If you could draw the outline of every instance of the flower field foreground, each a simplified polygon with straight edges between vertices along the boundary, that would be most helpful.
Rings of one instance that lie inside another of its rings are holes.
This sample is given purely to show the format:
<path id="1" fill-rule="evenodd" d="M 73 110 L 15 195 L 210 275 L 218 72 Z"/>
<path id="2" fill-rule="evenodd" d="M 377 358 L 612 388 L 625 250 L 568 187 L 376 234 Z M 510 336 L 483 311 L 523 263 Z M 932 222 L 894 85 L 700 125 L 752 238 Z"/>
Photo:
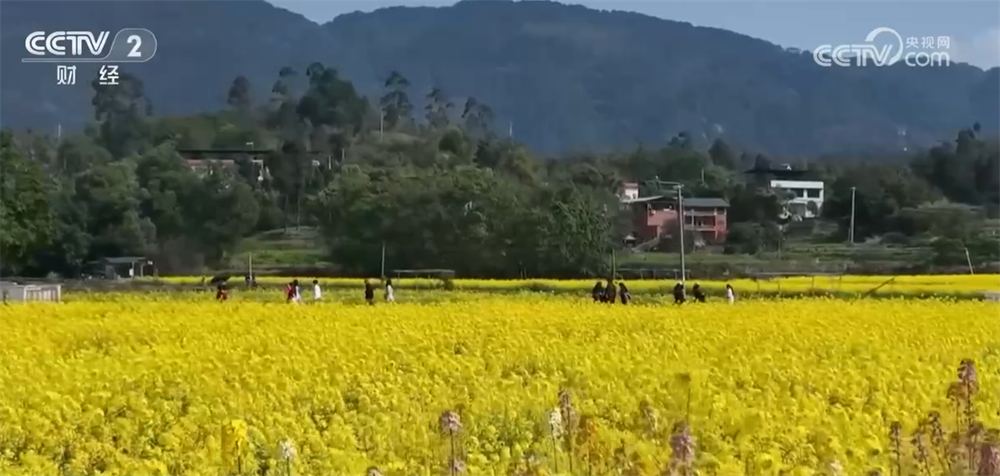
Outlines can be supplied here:
<path id="1" fill-rule="evenodd" d="M 99 302 L 11 305 L 0 311 L 0 474 L 361 475 L 373 466 L 384 475 L 487 474 L 683 474 L 757 475 L 864 474 L 991 474 L 1000 404 L 1000 341 L 997 304 L 984 302 L 810 299 L 674 306 L 608 306 L 552 295 L 528 294 L 516 297 L 480 296 L 467 301 L 366 306 L 337 304 L 290 305 L 250 301 L 216 302 L 123 295 Z"/>
<path id="2" fill-rule="evenodd" d="M 1000 275 L 982 275 L 941 275 L 893 276 L 806 276 L 786 277 L 764 280 L 736 279 L 729 281 L 697 281 L 708 290 L 722 291 L 727 283 L 733 285 L 738 292 L 793 293 L 819 292 L 842 293 L 865 293 L 878 287 L 877 294 L 928 294 L 941 295 L 980 294 L 987 291 L 1000 291 Z M 463 290 L 502 291 L 539 289 L 588 292 L 595 283 L 593 279 L 561 280 L 507 280 L 453 279 L 454 288 Z M 675 284 L 675 280 L 661 279 L 657 280 L 627 280 L 629 288 L 634 291 L 667 291 Z M 356 278 L 325 278 L 299 277 L 300 283 L 310 283 L 317 278 L 323 286 L 344 287 L 359 287 L 362 280 Z M 427 288 L 441 286 L 441 280 L 422 278 L 403 278 L 394 280 L 395 287 Z M 202 281 L 203 277 L 163 277 L 162 281 L 179 284 L 196 284 Z M 260 283 L 283 284 L 295 278 L 263 276 L 257 279 Z"/>

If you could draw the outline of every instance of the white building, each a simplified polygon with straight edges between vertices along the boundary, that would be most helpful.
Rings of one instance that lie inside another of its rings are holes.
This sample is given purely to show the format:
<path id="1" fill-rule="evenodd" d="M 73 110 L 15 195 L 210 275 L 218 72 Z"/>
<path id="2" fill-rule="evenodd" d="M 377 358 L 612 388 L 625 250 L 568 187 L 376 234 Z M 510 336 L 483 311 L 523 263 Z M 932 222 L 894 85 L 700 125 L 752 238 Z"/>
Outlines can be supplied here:
<path id="1" fill-rule="evenodd" d="M 805 218 L 813 218 L 819 216 L 822 209 L 825 197 L 824 188 L 824 183 L 820 181 L 778 180 L 770 180 L 770 187 L 773 189 L 780 189 L 788 192 L 792 197 L 788 199 L 787 212 L 792 215 L 796 215 Z"/>
<path id="2" fill-rule="evenodd" d="M 639 195 L 639 184 L 635 183 L 627 182 L 628 183 L 623 183 L 620 192 L 620 198 L 624 201 L 629 200 L 633 200 L 638 199 Z"/>

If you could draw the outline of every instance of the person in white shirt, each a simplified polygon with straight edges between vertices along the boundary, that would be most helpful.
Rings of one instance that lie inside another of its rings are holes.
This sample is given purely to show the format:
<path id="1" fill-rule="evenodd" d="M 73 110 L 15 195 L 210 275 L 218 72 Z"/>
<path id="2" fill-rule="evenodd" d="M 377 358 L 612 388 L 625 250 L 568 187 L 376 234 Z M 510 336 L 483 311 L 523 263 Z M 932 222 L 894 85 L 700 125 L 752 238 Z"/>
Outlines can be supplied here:
<path id="1" fill-rule="evenodd" d="M 386 280 L 385 291 L 385 300 L 390 303 L 394 302 L 394 291 L 391 278 Z"/>
<path id="2" fill-rule="evenodd" d="M 733 304 L 735 300 L 735 296 L 734 291 L 731 285 L 727 284 L 726 287 L 726 298 L 729 303 L 729 304 Z"/>
<path id="3" fill-rule="evenodd" d="M 320 301 L 322 297 L 322 293 L 319 283 L 318 285 L 318 280 L 314 280 L 313 283 L 313 293 L 314 301 Z"/>

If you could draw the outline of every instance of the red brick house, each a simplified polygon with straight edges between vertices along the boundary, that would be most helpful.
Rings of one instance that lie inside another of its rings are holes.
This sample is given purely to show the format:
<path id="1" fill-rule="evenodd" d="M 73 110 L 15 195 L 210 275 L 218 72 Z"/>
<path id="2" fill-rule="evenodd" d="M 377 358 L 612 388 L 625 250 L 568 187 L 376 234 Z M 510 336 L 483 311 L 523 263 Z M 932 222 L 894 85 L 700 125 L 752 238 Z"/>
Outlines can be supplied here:
<path id="1" fill-rule="evenodd" d="M 622 206 L 626 207 L 631 218 L 632 228 L 631 235 L 636 243 L 644 243 L 659 237 L 670 237 L 675 229 L 678 215 L 676 197 L 653 196 L 638 198 L 622 198 Z M 692 198 L 683 198 L 683 209 L 685 221 L 685 231 L 695 233 L 706 243 L 717 243 L 723 241 L 727 232 L 727 212 L 729 205 L 726 200 L 719 198 Z"/>

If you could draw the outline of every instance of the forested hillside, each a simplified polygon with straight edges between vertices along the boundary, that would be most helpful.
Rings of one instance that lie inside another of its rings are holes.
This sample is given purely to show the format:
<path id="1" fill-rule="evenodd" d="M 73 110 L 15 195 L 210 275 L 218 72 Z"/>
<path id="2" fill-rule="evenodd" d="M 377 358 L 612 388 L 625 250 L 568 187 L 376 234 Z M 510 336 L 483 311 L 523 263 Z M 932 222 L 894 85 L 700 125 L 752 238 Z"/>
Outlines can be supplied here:
<path id="1" fill-rule="evenodd" d="M 124 27 L 145 27 L 156 33 L 161 47 L 151 63 L 124 65 L 122 69 L 143 78 L 156 115 L 172 115 L 214 111 L 225 103 L 223 92 L 235 75 L 243 74 L 256 94 L 267 94 L 279 67 L 320 61 L 351 80 L 362 95 L 375 98 L 392 70 L 403 72 L 417 92 L 442 87 L 459 103 L 470 96 L 493 106 L 498 131 L 509 131 L 533 151 L 550 155 L 587 150 L 626 150 L 640 143 L 655 147 L 665 144 L 679 131 L 689 131 L 692 143 L 705 148 L 715 139 L 774 156 L 813 156 L 826 153 L 896 151 L 932 145 L 953 130 L 978 122 L 989 137 L 1000 129 L 1000 69 L 985 71 L 960 63 L 947 68 L 821 68 L 814 64 L 811 55 L 727 31 L 621 12 L 605 12 L 547 2 L 462 2 L 447 8 L 393 8 L 341 16 L 322 26 L 262 1 L 4 1 L 0 6 L 2 45 L 0 117 L 5 125 L 52 131 L 58 126 L 80 128 L 91 118 L 89 89 L 55 85 L 53 65 L 21 64 L 24 37 L 31 31 L 66 28 L 116 31 Z M 94 75 L 97 65 L 83 65 L 81 76 Z M 418 109 L 425 105 L 422 93 L 412 99 Z"/>
<path id="2" fill-rule="evenodd" d="M 247 78 L 237 75 L 218 95 L 229 103 L 215 112 L 193 116 L 152 116 L 159 104 L 148 99 L 142 78 L 125 73 L 119 86 L 90 85 L 93 120 L 83 133 L 61 136 L 3 130 L 0 173 L 0 273 L 33 276 L 51 273 L 74 277 L 86 272 L 88 262 L 104 256 L 150 256 L 162 272 L 191 273 L 216 268 L 227 261 L 242 238 L 273 229 L 309 227 L 320 230 L 314 246 L 322 250 L 336 273 L 375 276 L 383 242 L 394 268 L 450 268 L 465 276 L 560 276 L 605 275 L 610 264 L 608 258 L 627 232 L 615 193 L 623 181 L 671 180 L 684 183 L 688 196 L 723 197 L 731 203 L 726 253 L 752 254 L 781 248 L 789 228 L 781 215 L 783 196 L 758 191 L 741 171 L 769 166 L 773 159 L 741 150 L 718 138 L 708 149 L 696 145 L 690 133 L 678 131 L 664 147 L 636 147 L 619 154 L 571 154 L 561 160 L 544 160 L 521 144 L 497 133 L 494 106 L 475 98 L 455 99 L 446 88 L 417 89 L 402 72 L 392 72 L 372 98 L 364 98 L 351 82 L 323 63 L 286 66 L 271 73 L 271 93 L 256 95 Z M 856 240 L 926 244 L 931 251 L 914 264 L 962 265 L 967 248 L 979 263 L 999 260 L 1000 244 L 982 219 L 997 216 L 1000 164 L 997 141 L 980 139 L 981 126 L 962 127 L 956 138 L 931 149 L 874 160 L 794 163 L 828 184 L 824 217 L 840 226 L 827 238 L 840 243 L 847 237 L 852 187 L 856 189 Z M 200 157 L 187 149 L 206 147 L 251 150 L 200 156 L 208 167 L 192 168 L 186 160 Z"/>

